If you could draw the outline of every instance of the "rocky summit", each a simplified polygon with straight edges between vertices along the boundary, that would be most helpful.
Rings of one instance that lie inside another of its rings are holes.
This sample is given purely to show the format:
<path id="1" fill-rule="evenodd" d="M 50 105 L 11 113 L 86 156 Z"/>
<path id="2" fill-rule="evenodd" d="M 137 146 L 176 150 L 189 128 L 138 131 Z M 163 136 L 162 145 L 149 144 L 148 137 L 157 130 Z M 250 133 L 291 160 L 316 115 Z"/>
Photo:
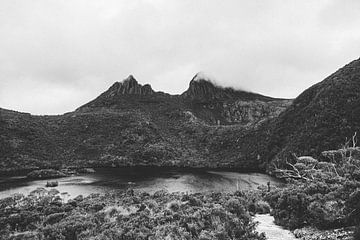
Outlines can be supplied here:
<path id="1" fill-rule="evenodd" d="M 38 116 L 1 109 L 0 114 L 0 171 L 9 170 L 78 166 L 84 167 L 121 166 L 171 166 L 184 167 L 235 168 L 241 170 L 264 170 L 272 160 L 290 153 L 319 155 L 321 151 L 336 148 L 359 129 L 360 103 L 360 60 L 356 60 L 305 91 L 295 100 L 273 98 L 254 93 L 218 86 L 208 79 L 197 75 L 190 81 L 189 88 L 181 95 L 173 95 L 153 90 L 149 84 L 142 85 L 131 75 L 123 81 L 114 83 L 109 89 L 90 102 L 69 113 L 55 116 Z"/>
<path id="2" fill-rule="evenodd" d="M 154 93 L 154 92 L 150 85 L 148 84 L 147 84 L 143 86 L 137 82 L 133 76 L 129 75 L 130 76 L 121 82 L 117 82 L 112 85 L 106 93 L 109 98 L 119 95 L 128 95 L 126 94 L 133 95 L 150 95 Z"/>
<path id="3" fill-rule="evenodd" d="M 217 85 L 211 81 L 212 80 L 200 74 L 196 74 L 190 82 L 189 87 L 181 96 L 186 99 L 205 103 L 214 101 L 213 102 L 239 99 L 244 100 L 255 100 L 270 101 L 275 99 L 269 97 L 244 91 L 236 90 L 232 88 L 225 88 Z"/>

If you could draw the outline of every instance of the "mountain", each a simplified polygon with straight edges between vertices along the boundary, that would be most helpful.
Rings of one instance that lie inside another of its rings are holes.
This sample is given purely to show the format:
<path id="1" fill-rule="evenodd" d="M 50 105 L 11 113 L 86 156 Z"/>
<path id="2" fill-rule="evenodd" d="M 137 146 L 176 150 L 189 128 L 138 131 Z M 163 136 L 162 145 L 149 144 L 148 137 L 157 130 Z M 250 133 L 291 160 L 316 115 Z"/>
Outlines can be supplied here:
<path id="1" fill-rule="evenodd" d="M 253 93 L 218 86 L 206 79 L 195 76 L 189 84 L 189 89 L 180 95 L 175 95 L 154 91 L 149 84 L 141 85 L 131 75 L 123 81 L 114 83 L 109 89 L 93 100 L 72 112 L 55 116 L 34 116 L 29 114 L 0 109 L 0 171 L 8 170 L 31 169 L 39 167 L 88 166 L 135 166 L 142 165 L 196 167 L 215 167 L 236 168 L 244 170 L 256 170 L 260 166 L 254 150 L 248 151 L 253 145 L 249 139 L 263 124 L 276 117 L 291 104 L 291 100 L 272 98 Z"/>
<path id="2" fill-rule="evenodd" d="M 274 160 L 285 161 L 291 154 L 320 156 L 322 151 L 338 148 L 360 128 L 360 59 L 348 64 L 317 84 L 306 90 L 294 100 L 272 98 L 258 94 L 229 88 L 220 87 L 207 78 L 197 75 L 190 81 L 188 90 L 179 95 L 173 95 L 153 90 L 149 84 L 142 85 L 131 75 L 123 81 L 114 83 L 109 89 L 90 102 L 69 113 L 55 116 L 37 116 L 8 110 L 0 109 L 0 171 L 30 169 L 42 167 L 84 166 L 167 166 L 225 168 L 235 168 L 245 170 L 257 170 L 269 167 Z"/>
<path id="3" fill-rule="evenodd" d="M 132 75 L 131 75 L 123 81 L 114 83 L 106 93 L 107 97 L 111 98 L 118 95 L 143 95 L 143 96 L 147 95 L 151 95 L 155 93 L 149 84 L 147 84 L 143 86 L 138 83 Z"/>
<path id="4" fill-rule="evenodd" d="M 249 100 L 271 101 L 275 99 L 258 94 L 242 91 L 236 90 L 232 88 L 224 88 L 213 83 L 210 79 L 203 75 L 198 73 L 194 77 L 190 82 L 189 87 L 182 95 L 185 99 L 202 103 L 211 102 L 231 100 L 239 99 L 244 100 Z"/>
<path id="5" fill-rule="evenodd" d="M 293 104 L 266 126 L 266 131 L 269 133 L 265 139 L 263 146 L 264 151 L 261 155 L 266 156 L 267 161 L 275 159 L 285 159 L 289 154 L 294 153 L 298 155 L 310 155 L 319 157 L 322 151 L 340 148 L 348 140 L 353 136 L 355 132 L 359 132 L 360 128 L 360 58 L 343 67 L 319 83 L 306 90 L 294 100 Z"/>
<path id="6" fill-rule="evenodd" d="M 266 119 L 275 117 L 281 113 L 291 102 L 291 100 L 283 99 L 277 99 L 254 93 L 238 90 L 231 88 L 224 88 L 215 84 L 209 80 L 199 77 L 197 73 L 191 81 L 188 88 L 181 96 L 182 99 L 195 115 L 204 120 L 208 123 L 213 124 L 229 125 L 230 124 L 255 125 Z"/>

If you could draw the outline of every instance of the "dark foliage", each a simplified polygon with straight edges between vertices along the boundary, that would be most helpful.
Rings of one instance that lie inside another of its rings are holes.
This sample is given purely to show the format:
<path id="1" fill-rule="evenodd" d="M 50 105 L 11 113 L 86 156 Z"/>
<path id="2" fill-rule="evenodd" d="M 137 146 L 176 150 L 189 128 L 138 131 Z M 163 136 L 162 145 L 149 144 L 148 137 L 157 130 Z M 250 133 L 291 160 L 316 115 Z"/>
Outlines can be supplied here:
<path id="1" fill-rule="evenodd" d="M 304 226 L 314 226 L 320 229 L 331 229 L 357 225 L 360 221 L 360 183 L 353 175 L 360 166 L 360 148 L 354 146 L 332 151 L 326 151 L 325 155 L 331 154 L 333 162 L 320 162 L 309 157 L 303 158 L 298 158 L 298 162 L 291 164 L 292 170 L 281 170 L 290 182 L 286 188 L 278 189 L 269 192 L 265 198 L 270 204 L 273 209 L 273 214 L 277 223 L 291 229 L 300 228 Z M 302 176 L 302 178 L 297 178 L 294 181 L 292 171 L 296 172 L 296 176 Z"/>
<path id="2" fill-rule="evenodd" d="M 58 196 L 50 194 L 45 189 L 38 189 L 27 197 L 18 195 L 0 200 L 0 239 L 48 239 L 55 240 L 62 239 L 66 240 L 83 239 L 170 239 L 218 239 L 265 240 L 264 236 L 255 232 L 255 226 L 249 214 L 248 209 L 250 200 L 247 196 L 256 197 L 255 193 L 246 194 L 239 192 L 232 194 L 172 194 L 162 191 L 152 194 L 135 192 L 131 190 L 118 194 L 97 195 L 93 194 L 85 198 L 78 197 L 65 203 Z"/>

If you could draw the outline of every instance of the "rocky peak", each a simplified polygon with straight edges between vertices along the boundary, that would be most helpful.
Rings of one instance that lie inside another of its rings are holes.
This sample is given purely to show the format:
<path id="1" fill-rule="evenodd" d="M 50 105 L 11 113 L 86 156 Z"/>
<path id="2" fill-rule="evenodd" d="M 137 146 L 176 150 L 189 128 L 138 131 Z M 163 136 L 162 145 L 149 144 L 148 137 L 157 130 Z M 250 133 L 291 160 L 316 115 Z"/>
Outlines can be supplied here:
<path id="1" fill-rule="evenodd" d="M 213 100 L 218 98 L 222 95 L 221 93 L 223 89 L 219 87 L 214 85 L 208 78 L 203 78 L 200 74 L 196 74 L 190 82 L 188 90 L 183 93 L 182 96 L 186 98 L 192 99 L 205 100 Z"/>
<path id="2" fill-rule="evenodd" d="M 199 73 L 194 76 L 189 85 L 189 87 L 182 95 L 182 97 L 189 100 L 193 100 L 201 102 L 208 102 L 234 100 L 242 100 L 246 101 L 253 100 L 259 100 L 264 101 L 275 100 L 269 97 L 241 90 L 236 90 L 232 88 L 226 87 L 222 87 L 213 82 L 213 80 L 202 73 Z"/>
<path id="3" fill-rule="evenodd" d="M 239 91 L 235 90 L 231 88 L 225 88 L 217 85 L 208 77 L 202 73 L 199 73 L 194 76 L 189 85 L 188 90 L 183 93 L 182 96 L 187 99 L 199 101 L 203 102 L 212 101 L 221 101 L 223 100 L 237 98 L 245 92 L 239 90 Z"/>
<path id="4" fill-rule="evenodd" d="M 131 75 L 128 76 L 130 77 L 128 77 L 121 82 L 117 82 L 112 85 L 107 92 L 108 97 L 109 96 L 122 95 L 150 95 L 155 93 L 149 84 L 142 85 L 138 83 L 136 79 Z"/>

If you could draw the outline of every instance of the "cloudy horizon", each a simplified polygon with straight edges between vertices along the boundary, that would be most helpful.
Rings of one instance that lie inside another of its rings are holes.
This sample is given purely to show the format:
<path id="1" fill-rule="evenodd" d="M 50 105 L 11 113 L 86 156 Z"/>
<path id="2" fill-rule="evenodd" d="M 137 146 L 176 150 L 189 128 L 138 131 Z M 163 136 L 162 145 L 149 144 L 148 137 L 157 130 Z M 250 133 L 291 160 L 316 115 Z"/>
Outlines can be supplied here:
<path id="1" fill-rule="evenodd" d="M 360 21 L 360 1 L 320 0 L 316 1 L 286 0 L 261 1 L 257 0 L 227 0 L 223 1 L 209 0 L 163 0 L 105 1 L 83 0 L 66 1 L 44 0 L 1 0 L 0 8 L 0 107 L 13 110 L 35 114 L 60 114 L 71 111 L 93 99 L 109 88 L 116 81 L 120 81 L 131 74 L 142 84 L 148 83 L 157 91 L 179 94 L 186 90 L 190 81 L 197 72 L 203 72 L 214 78 L 217 83 L 226 87 L 232 87 L 279 98 L 294 98 L 310 86 L 320 81 L 351 61 L 360 58 L 360 32 L 358 28 Z"/>

